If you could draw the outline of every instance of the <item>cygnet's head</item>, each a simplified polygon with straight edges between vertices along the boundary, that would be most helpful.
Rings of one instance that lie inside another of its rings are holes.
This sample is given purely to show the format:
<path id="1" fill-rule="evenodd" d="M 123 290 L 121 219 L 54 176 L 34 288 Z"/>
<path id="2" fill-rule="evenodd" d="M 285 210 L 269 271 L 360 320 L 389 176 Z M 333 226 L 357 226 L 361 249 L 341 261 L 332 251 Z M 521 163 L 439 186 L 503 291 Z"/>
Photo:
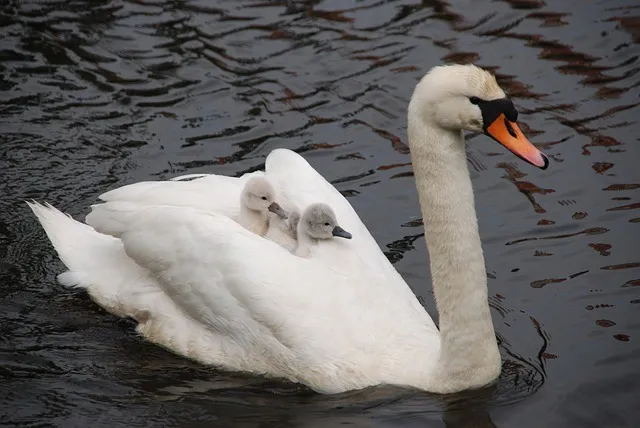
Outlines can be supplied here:
<path id="1" fill-rule="evenodd" d="M 339 237 L 347 239 L 351 239 L 352 235 L 348 232 L 338 225 L 334 212 L 328 205 L 322 203 L 318 203 L 308 206 L 299 221 L 298 228 L 298 234 L 302 233 L 314 239 L 329 239 L 335 237 Z"/>
<path id="2" fill-rule="evenodd" d="M 409 122 L 419 120 L 437 128 L 452 130 L 465 130 L 484 133 L 504 146 L 523 160 L 542 169 L 546 169 L 549 163 L 548 158 L 529 142 L 517 125 L 518 113 L 513 103 L 499 86 L 494 76 L 489 72 L 473 65 L 450 65 L 434 67 L 423 77 L 414 90 L 409 107 Z"/>
<path id="3" fill-rule="evenodd" d="M 287 215 L 276 201 L 276 194 L 275 190 L 269 181 L 262 177 L 254 177 L 247 181 L 241 195 L 241 203 L 250 210 L 261 212 L 272 212 L 282 219 L 286 219 Z"/>

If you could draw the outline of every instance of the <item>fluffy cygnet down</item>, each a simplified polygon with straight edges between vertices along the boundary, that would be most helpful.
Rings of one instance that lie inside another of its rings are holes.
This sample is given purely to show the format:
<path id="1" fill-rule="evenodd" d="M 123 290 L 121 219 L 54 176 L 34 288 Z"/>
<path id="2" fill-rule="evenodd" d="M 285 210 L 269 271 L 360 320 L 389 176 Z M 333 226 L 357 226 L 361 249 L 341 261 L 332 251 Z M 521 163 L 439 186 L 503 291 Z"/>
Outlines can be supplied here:
<path id="1" fill-rule="evenodd" d="M 298 211 L 293 211 L 284 219 L 276 215 L 270 215 L 268 230 L 264 237 L 280 245 L 296 255 L 303 257 L 309 257 L 312 248 L 320 240 L 325 240 L 337 237 L 348 239 L 352 238 L 351 234 L 338 225 L 335 214 L 327 204 L 321 203 L 309 205 L 301 217 Z"/>
<path id="2" fill-rule="evenodd" d="M 269 181 L 263 177 L 255 177 L 248 180 L 241 193 L 240 210 L 240 214 L 238 218 L 238 223 L 244 227 L 260 236 L 264 236 L 267 233 L 269 220 L 269 212 L 273 213 L 282 220 L 287 219 L 287 215 L 276 201 L 276 191 Z"/>
<path id="3" fill-rule="evenodd" d="M 278 244 L 293 253 L 298 246 L 297 235 L 297 227 L 300 220 L 300 214 L 296 209 L 288 214 L 288 218 L 284 218 L 272 213 L 269 216 L 269 221 L 268 230 L 264 237 Z"/>

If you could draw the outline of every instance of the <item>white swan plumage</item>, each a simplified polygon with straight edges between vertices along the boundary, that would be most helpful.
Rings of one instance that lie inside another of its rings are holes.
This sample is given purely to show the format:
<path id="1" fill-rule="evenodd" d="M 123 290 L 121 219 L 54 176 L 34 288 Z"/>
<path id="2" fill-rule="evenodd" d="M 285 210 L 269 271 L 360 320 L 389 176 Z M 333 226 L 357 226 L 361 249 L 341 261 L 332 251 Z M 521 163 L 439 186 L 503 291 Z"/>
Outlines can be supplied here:
<path id="1" fill-rule="evenodd" d="M 439 393 L 449 393 L 483 386 L 499 377 L 501 361 L 488 305 L 486 275 L 464 145 L 463 130 L 484 132 L 526 161 L 543 169 L 549 165 L 547 159 L 527 140 L 517 126 L 517 112 L 491 74 L 474 66 L 442 66 L 433 68 L 417 85 L 407 111 L 409 142 L 430 257 L 433 288 L 439 314 L 439 329 L 386 258 L 348 201 L 297 153 L 282 149 L 273 150 L 266 159 L 265 171 L 237 178 L 203 175 L 191 181 L 180 180 L 132 184 L 100 195 L 109 214 L 89 226 L 76 221 L 49 205 L 29 204 L 69 271 L 60 275 L 62 284 L 84 288 L 97 303 L 118 316 L 131 316 L 139 322 L 138 331 L 149 340 L 175 352 L 224 369 L 257 373 L 297 381 L 321 393 L 335 393 L 380 384 L 404 385 Z M 328 204 L 353 239 L 320 241 L 311 258 L 298 258 L 277 244 L 252 233 L 231 219 L 238 214 L 238 195 L 249 176 L 265 176 L 273 183 L 284 210 L 299 209 L 317 202 Z M 115 229 L 119 238 L 99 233 L 102 220 Z"/>

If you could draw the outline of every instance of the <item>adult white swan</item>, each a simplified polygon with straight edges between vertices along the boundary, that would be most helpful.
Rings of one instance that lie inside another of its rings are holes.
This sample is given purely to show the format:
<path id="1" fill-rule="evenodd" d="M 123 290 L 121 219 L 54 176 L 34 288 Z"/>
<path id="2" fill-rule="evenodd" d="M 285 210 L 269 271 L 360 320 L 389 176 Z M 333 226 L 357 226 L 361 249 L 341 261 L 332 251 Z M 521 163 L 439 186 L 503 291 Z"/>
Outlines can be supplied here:
<path id="1" fill-rule="evenodd" d="M 380 384 L 406 385 L 437 393 L 449 393 L 490 384 L 499 375 L 501 363 L 488 305 L 486 275 L 464 145 L 463 130 L 484 132 L 526 161 L 543 169 L 548 166 L 547 158 L 528 141 L 516 125 L 517 112 L 491 74 L 474 66 L 434 67 L 417 85 L 408 109 L 408 137 L 430 257 L 433 287 L 439 314 L 439 331 L 395 269 L 391 266 L 349 203 L 302 158 L 288 150 L 276 150 L 267 157 L 265 175 L 274 183 L 279 200 L 301 208 L 315 201 L 331 205 L 342 225 L 353 234 L 353 239 L 324 241 L 311 259 L 298 258 L 274 243 L 253 234 L 231 220 L 244 179 L 206 177 L 177 192 L 173 181 L 153 184 L 159 191 L 149 198 L 136 190 L 125 204 L 127 209 L 111 211 L 120 226 L 119 238 L 101 234 L 52 208 L 36 204 L 31 206 L 69 271 L 59 276 L 62 283 L 86 288 L 95 301 L 114 314 L 133 316 L 139 323 L 138 329 L 147 339 L 181 354 L 225 369 L 259 373 L 300 382 L 319 392 L 333 393 Z M 182 197 L 190 192 L 200 196 L 191 204 Z"/>

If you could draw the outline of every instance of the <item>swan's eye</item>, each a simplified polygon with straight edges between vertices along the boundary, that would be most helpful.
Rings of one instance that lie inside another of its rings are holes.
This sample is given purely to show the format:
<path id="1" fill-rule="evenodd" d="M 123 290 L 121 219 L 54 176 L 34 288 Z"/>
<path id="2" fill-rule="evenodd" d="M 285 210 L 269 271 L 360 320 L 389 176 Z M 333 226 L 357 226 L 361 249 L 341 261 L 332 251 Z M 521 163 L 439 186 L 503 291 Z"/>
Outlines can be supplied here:
<path id="1" fill-rule="evenodd" d="M 268 199 L 266 198 L 268 197 L 264 196 L 262 197 L 261 198 L 261 199 L 266 201 Z"/>
<path id="2" fill-rule="evenodd" d="M 330 226 L 330 223 L 327 222 L 323 224 L 326 226 Z"/>
<path id="3" fill-rule="evenodd" d="M 474 97 L 470 97 L 469 100 L 472 104 L 476 105 L 480 103 L 481 101 L 481 99 L 477 97 L 473 96 Z"/>

